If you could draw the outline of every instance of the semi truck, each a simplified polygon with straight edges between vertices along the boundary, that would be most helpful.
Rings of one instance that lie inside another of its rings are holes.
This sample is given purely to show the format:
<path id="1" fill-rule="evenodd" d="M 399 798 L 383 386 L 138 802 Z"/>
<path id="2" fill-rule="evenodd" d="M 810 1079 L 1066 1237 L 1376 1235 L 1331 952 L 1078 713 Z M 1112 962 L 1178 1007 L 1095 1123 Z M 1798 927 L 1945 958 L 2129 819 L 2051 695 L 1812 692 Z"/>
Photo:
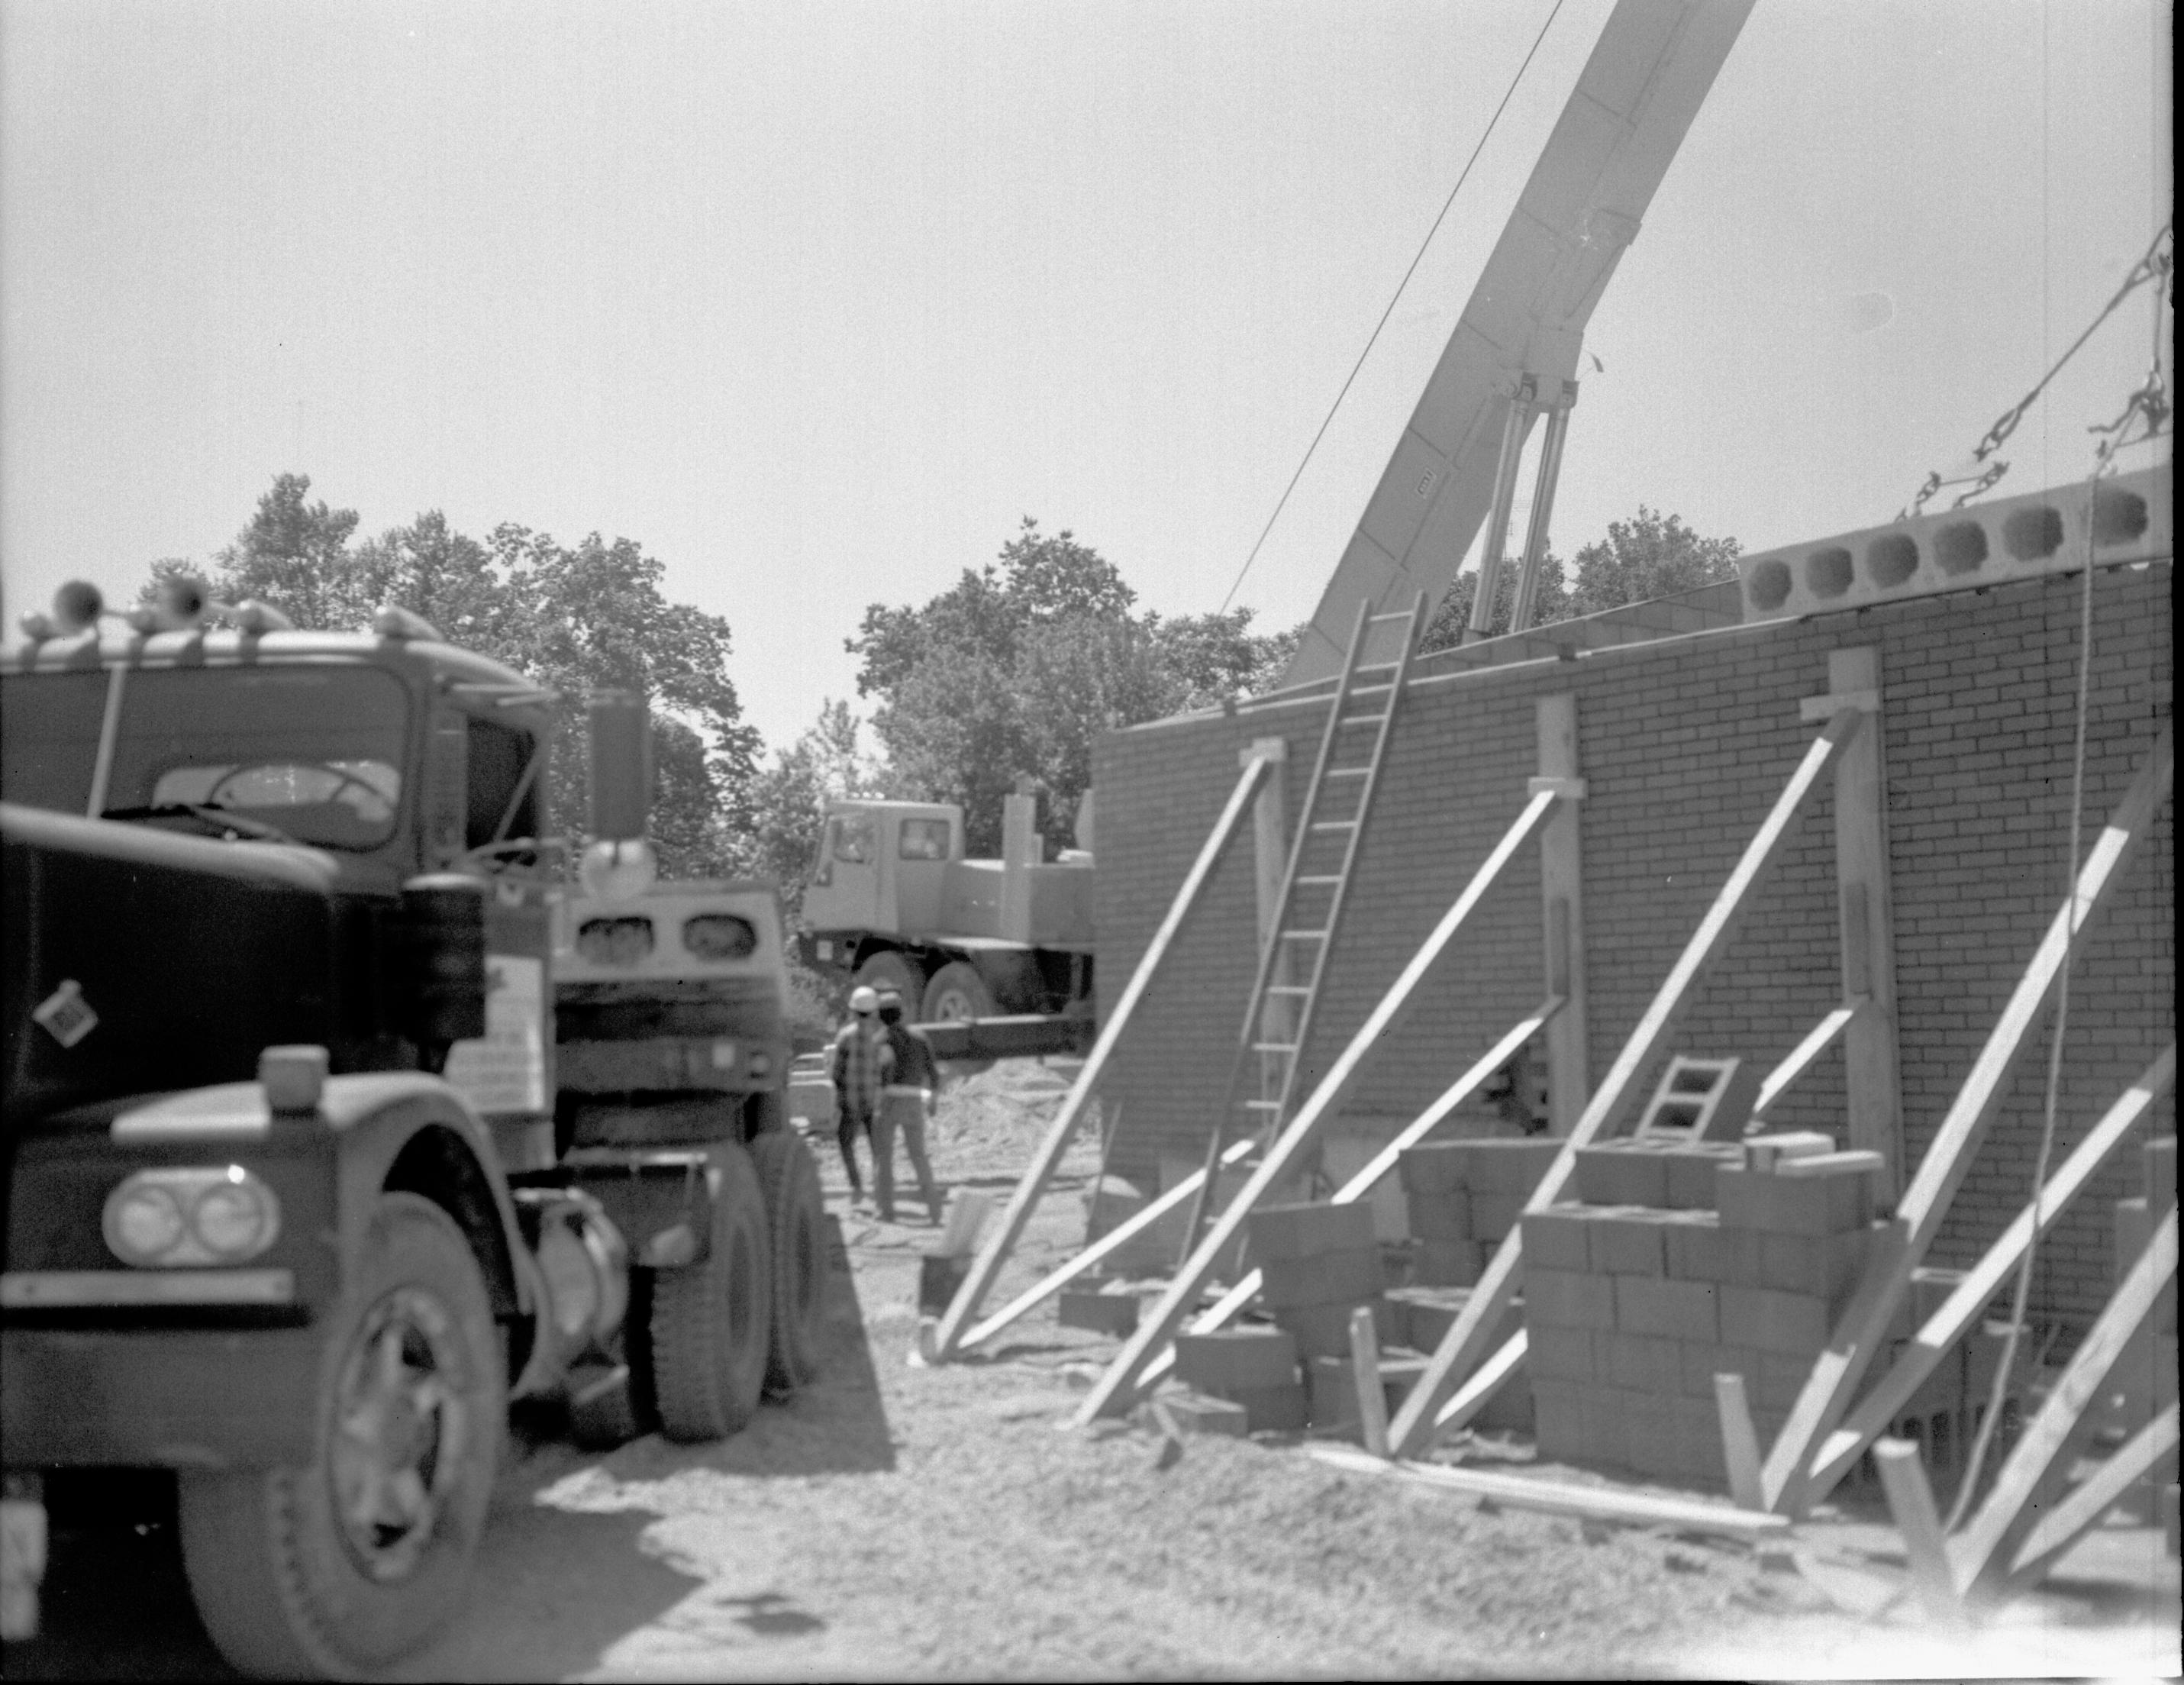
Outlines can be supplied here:
<path id="1" fill-rule="evenodd" d="M 604 1444 L 654 1427 L 681 1441 L 724 1436 L 816 1372 L 827 1263 L 817 1174 L 783 1105 L 789 1064 L 778 899 L 768 884 L 649 883 L 646 709 L 627 695 L 591 699 L 592 840 L 583 847 L 541 834 L 557 697 L 393 607 L 361 633 L 298 630 L 263 604 L 218 605 L 182 581 L 157 609 L 109 615 L 92 588 L 71 584 L 0 658 L 0 869 L 7 930 L 0 1142 L 7 1225 L 0 1280 L 0 1421 L 14 1625 L 36 1572 L 44 1473 L 82 1465 L 173 1469 L 184 1567 L 207 1632 L 235 1666 L 263 1677 L 348 1677 L 385 1667 L 437 1633 L 462 1608 L 513 1398 L 563 1399 L 579 1439 Z"/>
<path id="2" fill-rule="evenodd" d="M 855 799 L 829 801 L 817 859 L 804 894 L 805 959 L 816 970 L 901 995 L 907 1014 L 922 1020 L 939 1054 L 961 1068 L 1005 1056 L 1084 1052 L 1094 1035 L 1092 795 L 1083 797 L 1072 847 L 1047 862 L 1035 821 L 1036 798 L 1023 782 L 1004 801 L 1003 851 L 1000 859 L 966 858 L 962 810 L 956 804 Z"/>

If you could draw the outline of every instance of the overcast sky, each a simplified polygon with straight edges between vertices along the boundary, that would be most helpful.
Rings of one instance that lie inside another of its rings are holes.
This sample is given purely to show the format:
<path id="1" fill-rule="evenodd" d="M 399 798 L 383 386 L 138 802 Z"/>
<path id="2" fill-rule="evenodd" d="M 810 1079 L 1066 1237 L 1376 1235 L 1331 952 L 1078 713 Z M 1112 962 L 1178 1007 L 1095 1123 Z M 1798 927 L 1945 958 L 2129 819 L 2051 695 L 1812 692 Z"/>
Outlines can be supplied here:
<path id="1" fill-rule="evenodd" d="M 669 592 L 729 619 L 746 714 L 779 744 L 854 682 L 843 644 L 869 601 L 919 601 L 993 555 L 1028 513 L 1098 548 L 1164 613 L 1217 606 L 1553 2 L 1216 3 L 346 3 L 0 0 L 0 568 L 9 620 L 74 575 L 128 596 L 157 556 L 210 557 L 284 469 L 376 532 L 436 507 L 476 536 L 499 522 L 636 538 L 666 563 Z M 1554 526 L 1565 555 L 1645 502 L 1757 550 L 1889 519 L 1931 467 L 1954 464 L 2095 315 L 2168 213 L 2169 8 L 2142 0 L 1760 0 L 1594 318 Z M 1568 0 L 1238 598 L 1279 628 L 1311 612 L 1613 1 Z M 2089 424 L 2111 416 L 2145 372 L 2155 310 L 2143 292 L 2092 342 L 2011 443 L 2007 493 L 2083 474 Z"/>

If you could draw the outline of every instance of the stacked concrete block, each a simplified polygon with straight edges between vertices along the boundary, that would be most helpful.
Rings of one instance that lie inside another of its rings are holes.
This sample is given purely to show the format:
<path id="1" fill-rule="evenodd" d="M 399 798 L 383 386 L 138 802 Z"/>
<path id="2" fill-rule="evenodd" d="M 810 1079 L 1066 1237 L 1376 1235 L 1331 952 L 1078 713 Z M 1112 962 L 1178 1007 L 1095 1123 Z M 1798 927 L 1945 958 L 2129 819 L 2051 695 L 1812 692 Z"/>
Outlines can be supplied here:
<path id="1" fill-rule="evenodd" d="M 1261 1303 L 1293 1337 L 1302 1358 L 1348 1357 L 1350 1312 L 1361 1306 L 1372 1308 L 1383 1343 L 1400 1343 L 1384 1297 L 1384 1267 L 1370 1208 L 1355 1203 L 1343 1206 L 1314 1204 L 1268 1207 L 1253 1213 L 1248 1221 L 1249 1263 L 1262 1273 Z"/>
<path id="2" fill-rule="evenodd" d="M 1175 1339 L 1175 1376 L 1190 1390 L 1243 1407 L 1248 1431 L 1302 1430 L 1306 1421 L 1306 1392 L 1301 1379 L 1296 1342 L 1285 1330 L 1245 1326 L 1201 1335 L 1181 1334 Z"/>
<path id="3" fill-rule="evenodd" d="M 1429 1355 L 1438 1349 L 1471 1297 L 1470 1287 L 1412 1286 L 1390 1291 L 1387 1297 L 1396 1340 L 1403 1345 Z M 1521 1370 L 1502 1386 L 1471 1424 L 1480 1429 L 1529 1433 L 1533 1430 L 1533 1398 L 1529 1375 Z M 1522 1296 L 1514 1297 L 1489 1339 L 1489 1350 L 1496 1349 L 1524 1328 Z"/>
<path id="4" fill-rule="evenodd" d="M 1309 1384 L 1309 1416 L 1311 1426 L 1318 1433 L 1355 1436 L 1360 1430 L 1360 1413 L 1353 1362 L 1347 1357 L 1319 1356 L 1306 1360 Z M 1429 1359 L 1421 1353 L 1393 1347 L 1379 1353 L 1379 1375 L 1388 1414 L 1392 1418 L 1425 1368 Z"/>
<path id="5" fill-rule="evenodd" d="M 1401 1153 L 1398 1167 L 1413 1237 L 1418 1244 L 1412 1266 L 1412 1280 L 1422 1286 L 1468 1286 L 1478 1281 L 1486 1259 L 1515 1225 L 1523 1208 L 1561 1148 L 1558 1139 L 1535 1138 L 1460 1141 L 1412 1147 Z"/>
<path id="6" fill-rule="evenodd" d="M 1120 1279 L 1087 1274 L 1059 1295 L 1058 1320 L 1061 1325 L 1125 1337 L 1136 1331 L 1142 1302 Z"/>
<path id="7" fill-rule="evenodd" d="M 1251 1430 L 1249 1413 L 1245 1405 L 1190 1388 L 1171 1388 L 1162 1391 L 1159 1399 L 1178 1427 L 1185 1432 L 1236 1437 L 1245 1437 Z"/>
<path id="8" fill-rule="evenodd" d="M 1622 1197 L 1612 1203 L 1564 1202 L 1524 1218 L 1525 1314 L 1540 1454 L 1551 1460 L 1617 1466 L 1681 1483 L 1719 1487 L 1726 1484 L 1713 1376 L 1725 1371 L 1741 1375 L 1763 1444 L 1778 1431 L 1871 1254 L 1875 1160 L 1854 1153 L 1792 1158 L 1724 1152 L 1707 1143 L 1592 1149 L 1579 1157 L 1580 1190 Z M 1682 1191 L 1696 1180 L 1695 1162 L 1713 1174 L 1716 1210 L 1666 1204 L 1671 1165 Z"/>

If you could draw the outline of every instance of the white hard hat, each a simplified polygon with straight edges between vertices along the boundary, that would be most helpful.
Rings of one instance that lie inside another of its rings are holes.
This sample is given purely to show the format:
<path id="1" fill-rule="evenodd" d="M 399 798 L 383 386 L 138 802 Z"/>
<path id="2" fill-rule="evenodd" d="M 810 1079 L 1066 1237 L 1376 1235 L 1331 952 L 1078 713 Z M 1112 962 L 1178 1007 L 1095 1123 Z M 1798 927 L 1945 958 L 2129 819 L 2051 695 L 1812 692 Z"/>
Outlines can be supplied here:
<path id="1" fill-rule="evenodd" d="M 850 1009 L 855 1013 L 870 1013 L 877 1010 L 878 996 L 873 988 L 860 985 L 854 990 L 850 998 Z"/>

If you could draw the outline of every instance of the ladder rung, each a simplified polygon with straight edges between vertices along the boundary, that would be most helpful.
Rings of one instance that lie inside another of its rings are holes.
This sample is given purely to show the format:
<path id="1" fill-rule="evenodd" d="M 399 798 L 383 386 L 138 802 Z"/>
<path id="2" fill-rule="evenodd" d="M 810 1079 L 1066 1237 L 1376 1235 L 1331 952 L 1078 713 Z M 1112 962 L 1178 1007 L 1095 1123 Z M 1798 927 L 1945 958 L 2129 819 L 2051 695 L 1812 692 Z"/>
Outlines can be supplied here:
<path id="1" fill-rule="evenodd" d="M 1280 934 L 1282 940 L 1324 940 L 1329 934 L 1325 929 L 1313 929 L 1298 928 L 1282 930 Z"/>
<path id="2" fill-rule="evenodd" d="M 1316 831 L 1356 829 L 1357 821 L 1353 820 L 1338 820 L 1334 821 L 1315 821 L 1310 828 Z"/>
<path id="3" fill-rule="evenodd" d="M 1412 618 L 1413 611 L 1409 610 L 1377 614 L 1369 617 L 1369 623 L 1380 623 Z"/>
<path id="4" fill-rule="evenodd" d="M 1360 778 L 1370 776 L 1373 768 L 1368 767 L 1329 767 L 1325 770 L 1324 776 L 1330 778 Z"/>
<path id="5" fill-rule="evenodd" d="M 1268 986 L 1265 992 L 1268 994 L 1308 996 L 1312 992 L 1307 985 L 1276 985 Z"/>
<path id="6" fill-rule="evenodd" d="M 1245 1108 L 1251 1109 L 1279 1111 L 1281 1108 L 1281 1102 L 1277 1101 L 1258 1100 L 1247 1100 L 1242 1102 Z"/>
<path id="7" fill-rule="evenodd" d="M 1301 876 L 1295 880 L 1297 887 L 1323 887 L 1340 884 L 1344 880 L 1340 874 L 1319 874 L 1306 876 Z"/>
<path id="8" fill-rule="evenodd" d="M 1384 711 L 1379 713 L 1346 717 L 1337 723 L 1343 727 L 1378 723 L 1386 719 L 1388 715 Z"/>
<path id="9" fill-rule="evenodd" d="M 1288 1044 L 1268 1042 L 1251 1043 L 1252 1051 L 1263 1053 L 1292 1054 L 1298 1051 L 1297 1044 Z"/>
<path id="10" fill-rule="evenodd" d="M 1391 681 L 1351 687 L 1345 695 L 1351 697 L 1381 693 L 1390 690 L 1393 688 Z"/>

